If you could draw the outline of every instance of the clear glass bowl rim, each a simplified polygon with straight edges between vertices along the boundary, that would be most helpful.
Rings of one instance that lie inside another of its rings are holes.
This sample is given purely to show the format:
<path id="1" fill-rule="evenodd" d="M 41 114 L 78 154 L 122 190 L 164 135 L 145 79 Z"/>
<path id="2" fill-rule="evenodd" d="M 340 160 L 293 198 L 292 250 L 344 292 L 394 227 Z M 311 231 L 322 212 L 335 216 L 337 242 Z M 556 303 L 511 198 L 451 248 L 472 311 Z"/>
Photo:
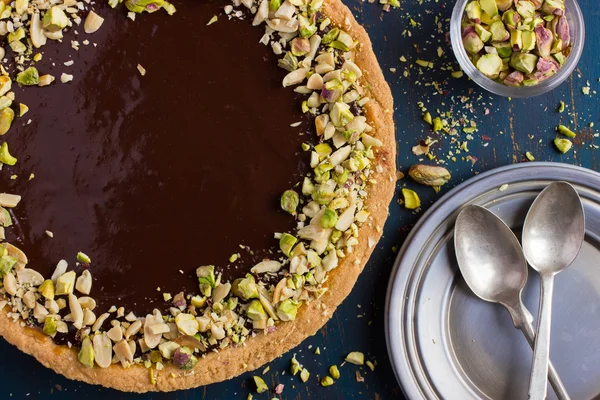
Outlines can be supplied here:
<path id="1" fill-rule="evenodd" d="M 498 83 L 488 78 L 479 71 L 471 61 L 462 43 L 461 25 L 465 7 L 470 0 L 457 0 L 451 17 L 450 32 L 452 49 L 461 68 L 470 78 L 480 86 L 490 92 L 501 96 L 518 98 L 523 97 L 531 97 L 547 93 L 562 84 L 574 71 L 582 55 L 585 42 L 585 22 L 577 0 L 565 0 L 566 14 L 570 26 L 572 47 L 571 52 L 566 62 L 555 75 L 543 81 L 537 85 L 531 86 L 512 87 Z"/>

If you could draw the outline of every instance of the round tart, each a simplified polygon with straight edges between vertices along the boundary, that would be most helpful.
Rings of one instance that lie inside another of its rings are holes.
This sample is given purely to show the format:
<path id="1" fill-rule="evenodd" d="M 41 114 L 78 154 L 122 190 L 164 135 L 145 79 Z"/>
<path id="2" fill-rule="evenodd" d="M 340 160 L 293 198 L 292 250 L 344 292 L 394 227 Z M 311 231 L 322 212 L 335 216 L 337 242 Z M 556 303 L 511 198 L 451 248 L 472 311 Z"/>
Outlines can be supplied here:
<path id="1" fill-rule="evenodd" d="M 0 336 L 64 376 L 129 392 L 168 391 L 210 384 L 253 370 L 292 348 L 323 326 L 352 288 L 381 235 L 395 186 L 395 148 L 392 98 L 365 31 L 339 0 L 311 0 L 208 2 L 187 1 L 173 5 L 162 0 L 126 0 L 123 6 L 112 0 L 88 13 L 86 3 L 66 2 L 58 8 L 30 6 L 8 12 L 11 19 L 25 22 L 23 35 L 14 33 L 8 39 L 13 67 L 0 78 L 0 130 L 3 140 L 0 203 Z"/>

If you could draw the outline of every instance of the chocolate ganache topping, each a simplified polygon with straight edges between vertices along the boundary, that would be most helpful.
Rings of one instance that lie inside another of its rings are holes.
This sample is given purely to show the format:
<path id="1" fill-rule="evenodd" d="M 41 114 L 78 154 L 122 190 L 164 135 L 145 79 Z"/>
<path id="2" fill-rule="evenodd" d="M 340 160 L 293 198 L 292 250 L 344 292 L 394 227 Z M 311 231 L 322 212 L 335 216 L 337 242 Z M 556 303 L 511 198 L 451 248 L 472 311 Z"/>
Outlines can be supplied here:
<path id="1" fill-rule="evenodd" d="M 225 280 L 243 276 L 258 260 L 274 256 L 277 243 L 272 233 L 291 230 L 296 222 L 278 206 L 280 194 L 301 180 L 308 170 L 300 145 L 314 135 L 300 135 L 310 129 L 293 91 L 280 88 L 285 71 L 276 68 L 277 58 L 270 48 L 259 43 L 262 33 L 246 20 L 228 20 L 222 13 L 223 1 L 178 1 L 176 14 L 138 15 L 136 22 L 98 2 L 97 7 L 105 19 L 102 29 L 92 35 L 81 34 L 63 40 L 78 40 L 79 49 L 53 42 L 43 47 L 44 58 L 35 65 L 40 73 L 73 74 L 74 81 L 64 84 L 57 81 L 49 87 L 14 88 L 19 101 L 31 107 L 28 115 L 13 124 L 11 150 L 20 157 L 17 166 L 0 171 L 1 190 L 22 195 L 23 201 L 13 211 L 15 225 L 6 236 L 27 254 L 30 264 L 45 276 L 50 276 L 58 261 L 65 258 L 73 268 L 79 250 L 89 255 L 99 313 L 115 303 L 141 315 L 164 303 L 162 293 L 197 292 L 196 266 L 214 264 Z M 205 25 L 215 14 L 220 16 L 216 23 Z M 241 255 L 234 263 L 228 260 L 235 252 Z M 138 63 L 146 72 L 144 76 L 138 71 Z M 303 120 L 298 128 L 289 125 Z M 74 267 L 79 274 L 84 266 Z"/>

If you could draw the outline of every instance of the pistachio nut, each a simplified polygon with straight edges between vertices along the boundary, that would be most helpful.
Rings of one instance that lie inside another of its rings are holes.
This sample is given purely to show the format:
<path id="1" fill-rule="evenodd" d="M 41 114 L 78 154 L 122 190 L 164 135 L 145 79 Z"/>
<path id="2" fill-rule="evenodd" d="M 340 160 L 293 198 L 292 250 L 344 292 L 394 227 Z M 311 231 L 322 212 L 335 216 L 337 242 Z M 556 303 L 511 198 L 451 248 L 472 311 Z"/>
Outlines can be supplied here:
<path id="1" fill-rule="evenodd" d="M 405 208 L 410 209 L 416 209 L 420 207 L 421 205 L 420 199 L 416 192 L 412 190 L 403 187 L 402 192 L 404 203 Z"/>
<path id="2" fill-rule="evenodd" d="M 63 274 L 57 279 L 55 289 L 55 295 L 59 296 L 62 295 L 67 295 L 73 293 L 76 278 L 76 274 L 74 271 L 70 271 Z"/>
<path id="3" fill-rule="evenodd" d="M 281 197 L 280 201 L 280 205 L 283 210 L 291 214 L 295 214 L 297 208 L 299 204 L 299 195 L 293 190 L 286 190 Z"/>
<path id="4" fill-rule="evenodd" d="M 18 73 L 16 79 L 17 83 L 27 86 L 38 85 L 39 81 L 39 73 L 35 67 L 30 67 Z"/>
<path id="5" fill-rule="evenodd" d="M 577 134 L 567 127 L 561 124 L 557 127 L 557 131 L 562 134 L 566 136 L 571 138 L 575 138 Z"/>
<path id="6" fill-rule="evenodd" d="M 497 77 L 501 70 L 503 63 L 501 58 L 496 54 L 486 54 L 479 59 L 476 64 L 478 70 L 488 77 L 493 79 Z"/>
<path id="7" fill-rule="evenodd" d="M 287 256 L 290 256 L 290 254 L 294 246 L 298 241 L 296 237 L 292 235 L 287 233 L 283 233 L 280 238 L 279 243 L 280 248 L 283 253 Z"/>
<path id="8" fill-rule="evenodd" d="M 245 278 L 239 278 L 235 280 L 232 285 L 232 292 L 237 296 L 243 300 L 246 301 L 251 299 L 258 298 L 258 286 L 257 286 L 254 278 L 251 274 L 247 274 Z"/>
<path id="9" fill-rule="evenodd" d="M 333 365 L 329 367 L 329 373 L 332 378 L 337 380 L 338 379 L 340 378 L 340 373 L 338 367 L 335 365 Z"/>
<path id="10" fill-rule="evenodd" d="M 10 166 L 14 166 L 17 162 L 17 159 L 14 157 L 9 153 L 8 144 L 4 141 L 0 147 L 0 162 L 1 164 L 5 164 Z"/>
<path id="11" fill-rule="evenodd" d="M 189 370 L 193 369 L 196 364 L 197 364 L 198 360 L 193 354 L 191 350 L 187 346 L 183 346 L 176 349 L 173 354 L 173 363 L 181 369 L 184 370 Z"/>
<path id="12" fill-rule="evenodd" d="M 434 166 L 419 164 L 417 164 L 412 166 L 409 170 L 408 174 L 412 179 L 421 184 L 429 186 L 441 186 L 448 182 L 451 178 L 451 174 L 445 168 L 438 166 Z"/>
<path id="13" fill-rule="evenodd" d="M 253 376 L 253 380 L 254 380 L 256 386 L 256 390 L 258 394 L 268 391 L 268 387 L 262 378 L 258 376 Z"/>
<path id="14" fill-rule="evenodd" d="M 298 309 L 300 304 L 291 299 L 286 299 L 280 303 L 277 309 L 277 314 L 279 318 L 283 321 L 290 321 L 295 319 L 297 314 Z"/>
<path id="15" fill-rule="evenodd" d="M 95 361 L 94 353 L 94 349 L 92 343 L 88 335 L 82 341 L 80 350 L 78 354 L 78 358 L 79 362 L 86 366 L 90 368 L 94 368 L 94 359 Z"/>
<path id="16" fill-rule="evenodd" d="M 363 365 L 364 363 L 364 354 L 361 352 L 351 352 L 346 356 L 345 361 L 357 365 Z"/>
<path id="17" fill-rule="evenodd" d="M 333 378 L 329 376 L 326 376 L 322 378 L 320 382 L 321 386 L 325 387 L 330 386 L 334 384 L 334 382 Z"/>
<path id="18" fill-rule="evenodd" d="M 15 114 L 13 110 L 9 107 L 6 108 L 0 111 L 0 136 L 6 134 L 10 128 L 12 124 Z"/>
<path id="19" fill-rule="evenodd" d="M 58 6 L 53 6 L 48 10 L 47 10 L 42 19 L 42 25 L 44 29 L 51 32 L 55 32 L 60 30 L 66 27 L 69 23 L 68 17 L 62 9 Z"/>
<path id="20" fill-rule="evenodd" d="M 555 140 L 554 138 L 554 143 L 557 149 L 563 154 L 568 152 L 572 147 L 572 142 L 568 139 L 560 138 L 556 138 Z"/>

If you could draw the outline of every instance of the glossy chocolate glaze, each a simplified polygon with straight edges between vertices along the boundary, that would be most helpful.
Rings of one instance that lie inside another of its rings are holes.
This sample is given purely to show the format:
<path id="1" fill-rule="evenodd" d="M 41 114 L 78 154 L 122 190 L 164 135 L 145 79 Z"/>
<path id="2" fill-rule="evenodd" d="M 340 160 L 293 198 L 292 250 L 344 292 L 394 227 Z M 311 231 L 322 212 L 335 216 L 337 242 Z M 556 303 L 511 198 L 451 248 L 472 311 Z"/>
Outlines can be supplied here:
<path id="1" fill-rule="evenodd" d="M 0 172 L 1 190 L 22 195 L 24 199 L 14 211 L 17 225 L 8 230 L 8 238 L 27 253 L 31 266 L 49 277 L 58 261 L 64 257 L 73 267 L 78 250 L 92 257 L 91 271 L 94 279 L 92 294 L 99 302 L 98 314 L 113 304 L 140 315 L 164 304 L 161 293 L 197 292 L 196 266 L 213 264 L 222 269 L 226 279 L 242 276 L 254 263 L 268 256 L 277 246 L 272 233 L 292 229 L 294 220 L 278 208 L 279 194 L 296 184 L 308 169 L 299 146 L 309 138 L 298 134 L 308 127 L 306 119 L 298 129 L 289 125 L 304 118 L 293 90 L 280 87 L 285 72 L 277 68 L 271 49 L 258 43 L 264 31 L 251 25 L 249 21 L 229 21 L 221 11 L 226 2 L 180 1 L 172 18 L 162 11 L 152 14 L 137 15 L 136 22 L 127 19 L 125 7 L 113 11 L 98 3 L 99 13 L 106 19 L 100 30 L 93 35 L 67 33 L 64 44 L 51 43 L 43 48 L 45 58 L 37 64 L 40 74 L 51 73 L 58 79 L 51 87 L 15 88 L 17 99 L 32 108 L 24 118 L 18 119 L 6 137 L 19 163 Z M 58 80 L 63 71 L 74 75 L 74 81 L 64 85 Z M 228 256 L 240 252 L 242 258 L 229 267 Z M 81 48 L 77 52 L 69 46 L 69 40 L 78 39 Z M 206 26 L 212 15 L 220 15 L 217 23 Z M 136 67 L 139 62 L 148 72 L 142 77 Z M 240 243 L 249 246 L 256 254 L 239 249 Z M 67 67 L 62 64 L 72 59 L 75 65 Z M 53 231 L 52 240 L 44 231 Z"/>

